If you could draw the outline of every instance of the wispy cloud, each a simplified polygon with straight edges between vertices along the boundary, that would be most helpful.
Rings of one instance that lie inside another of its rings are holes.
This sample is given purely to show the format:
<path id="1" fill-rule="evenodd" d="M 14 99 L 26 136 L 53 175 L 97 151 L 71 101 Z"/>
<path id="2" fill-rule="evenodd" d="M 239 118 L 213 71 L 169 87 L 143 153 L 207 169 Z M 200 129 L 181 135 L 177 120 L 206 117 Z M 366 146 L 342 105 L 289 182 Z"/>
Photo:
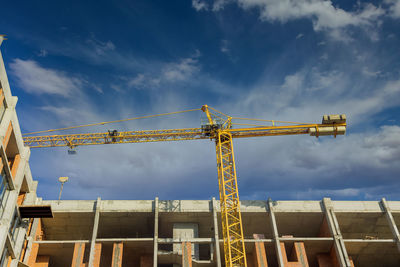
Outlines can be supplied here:
<path id="1" fill-rule="evenodd" d="M 221 52 L 224 53 L 229 54 L 230 52 L 229 45 L 229 41 L 227 40 L 222 40 L 221 43 Z"/>
<path id="2" fill-rule="evenodd" d="M 107 52 L 115 50 L 115 45 L 109 40 L 105 42 L 98 40 L 92 33 L 91 37 L 86 40 L 86 43 L 93 49 L 94 53 L 98 55 L 98 56 L 102 56 L 106 54 Z"/>
<path id="3" fill-rule="evenodd" d="M 327 31 L 333 37 L 338 40 L 346 41 L 351 38 L 343 31 L 347 26 L 366 27 L 376 27 L 379 23 L 379 18 L 385 14 L 385 10 L 370 3 L 359 5 L 356 11 L 350 12 L 335 6 L 331 1 L 315 0 L 290 0 L 286 1 L 274 0 L 257 1 L 251 0 L 214 0 L 212 11 L 219 11 L 226 5 L 230 3 L 235 3 L 245 10 L 256 9 L 260 12 L 259 18 L 264 21 L 285 23 L 289 21 L 300 19 L 311 19 L 314 31 Z M 197 1 L 198 5 L 206 3 L 203 1 Z"/>
<path id="4" fill-rule="evenodd" d="M 46 57 L 48 55 L 48 51 L 45 49 L 41 49 L 38 54 L 39 57 Z"/>
<path id="5" fill-rule="evenodd" d="M 72 77 L 61 71 L 45 68 L 39 65 L 36 61 L 30 60 L 15 59 L 10 65 L 12 73 L 16 78 L 20 88 L 28 93 L 40 95 L 41 94 L 48 94 L 57 95 L 65 97 L 70 97 L 79 90 L 83 82 L 81 79 Z"/>
<path id="6" fill-rule="evenodd" d="M 200 0 L 192 0 L 192 4 L 193 8 L 194 8 L 198 11 L 204 10 L 208 10 L 208 4 Z"/>
<path id="7" fill-rule="evenodd" d="M 161 64 L 157 64 L 159 67 L 145 73 L 140 73 L 132 78 L 122 77 L 122 79 L 126 81 L 128 88 L 133 88 L 140 89 L 151 88 L 155 89 L 169 84 L 183 82 L 192 79 L 194 75 L 200 72 L 199 58 L 202 54 L 197 50 L 192 56 L 184 58 L 179 59 L 174 62 L 168 62 Z"/>
<path id="8" fill-rule="evenodd" d="M 396 0 L 385 0 L 384 2 L 389 5 L 389 9 L 390 15 L 394 18 L 400 18 L 400 1 Z"/>

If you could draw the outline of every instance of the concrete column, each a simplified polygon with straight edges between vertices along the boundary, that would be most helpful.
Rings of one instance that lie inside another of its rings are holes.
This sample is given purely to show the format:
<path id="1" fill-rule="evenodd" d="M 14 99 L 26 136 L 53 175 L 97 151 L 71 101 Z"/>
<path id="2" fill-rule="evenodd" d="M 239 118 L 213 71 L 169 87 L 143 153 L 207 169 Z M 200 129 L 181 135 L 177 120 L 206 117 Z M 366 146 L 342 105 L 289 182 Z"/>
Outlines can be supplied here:
<path id="1" fill-rule="evenodd" d="M 11 267 L 16 267 L 18 266 L 18 262 L 23 259 L 21 259 L 24 247 L 25 242 L 25 238 L 27 230 L 29 226 L 29 220 L 25 219 L 21 222 L 21 224 L 18 228 L 18 232 L 17 236 L 15 240 L 14 246 L 15 260 L 14 258 L 10 266 Z"/>
<path id="2" fill-rule="evenodd" d="M 0 50 L 0 79 L 4 90 L 4 94 L 6 98 L 6 102 L 8 100 L 7 98 L 11 97 L 11 93 L 9 85 L 8 79 L 5 68 L 4 63 L 1 52 Z M 3 38 L 4 40 L 4 37 Z"/>
<path id="3" fill-rule="evenodd" d="M 3 203 L 4 208 L 2 216 L 0 222 L 0 251 L 3 251 L 6 242 L 6 238 L 8 234 L 9 226 L 14 216 L 19 191 L 24 174 L 25 167 L 27 162 L 27 153 L 25 150 L 20 164 L 15 176 L 16 177 L 12 177 L 13 179 L 9 179 L 10 178 L 9 168 L 4 149 L 4 147 L 0 144 L 0 153 L 4 164 L 3 168 L 5 168 L 6 172 L 6 176 L 7 176 L 10 181 L 9 184 L 8 196 L 6 201 L 7 202 Z"/>
<path id="4" fill-rule="evenodd" d="M 15 186 L 11 172 L 11 170 L 9 166 L 7 157 L 6 155 L 4 146 L 1 143 L 0 148 L 0 155 L 4 171 L 5 171 L 8 188 L 10 191 L 15 190 L 16 186 Z"/>
<path id="5" fill-rule="evenodd" d="M 272 228 L 273 235 L 274 241 L 277 257 L 277 259 L 279 267 L 284 267 L 284 264 L 282 256 L 281 248 L 280 244 L 279 235 L 276 222 L 273 205 L 273 201 L 269 198 L 267 202 L 269 211 L 270 219 L 271 224 Z"/>
<path id="6" fill-rule="evenodd" d="M 394 219 L 390 208 L 385 198 L 382 198 L 381 203 L 382 206 L 384 210 L 391 230 L 394 238 L 396 241 L 397 247 L 400 253 L 400 236 L 399 231 L 397 227 Z"/>
<path id="7" fill-rule="evenodd" d="M 341 267 L 351 267 L 351 263 L 348 256 L 347 252 L 339 226 L 337 219 L 334 212 L 332 203 L 330 198 L 323 198 L 322 203 L 324 209 L 325 215 L 331 234 L 334 238 L 334 244 L 339 263 Z"/>
<path id="8" fill-rule="evenodd" d="M 265 243 L 261 241 L 259 242 L 255 242 L 254 252 L 253 253 L 254 263 L 255 267 L 268 267 L 267 257 L 266 256 L 266 252 L 264 244 Z M 266 237 L 262 234 L 253 234 L 254 239 L 263 239 Z"/>
<path id="9" fill-rule="evenodd" d="M 7 200 L 5 204 L 5 206 L 2 217 L 0 221 L 0 251 L 3 251 L 5 246 L 9 228 L 11 221 L 14 215 L 14 212 L 16 208 L 16 203 L 18 195 L 17 190 L 11 190 L 13 191 L 9 191 Z"/>
<path id="10" fill-rule="evenodd" d="M 214 241 L 215 253 L 216 265 L 217 267 L 221 267 L 221 258 L 220 254 L 219 237 L 218 225 L 217 212 L 217 205 L 215 197 L 213 197 L 212 200 L 213 217 L 214 235 Z"/>
<path id="11" fill-rule="evenodd" d="M 40 219 L 38 218 L 34 219 L 33 220 L 29 236 L 26 237 L 27 244 L 24 256 L 24 258 L 20 260 L 25 264 L 28 264 L 29 256 L 30 256 L 33 245 L 33 240 L 34 242 L 37 230 L 37 229 L 40 223 Z"/>
<path id="12" fill-rule="evenodd" d="M 71 267 L 81 267 L 82 263 L 83 265 L 83 260 L 85 248 L 85 243 L 81 242 L 77 243 L 75 243 L 74 248 L 73 257 Z"/>
<path id="13" fill-rule="evenodd" d="M 94 223 L 93 227 L 91 243 L 90 250 L 88 267 L 94 267 L 94 261 L 95 247 L 98 229 L 100 212 L 101 204 L 101 199 L 99 196 L 97 199 L 94 213 L 95 213 L 94 219 Z"/>
<path id="14" fill-rule="evenodd" d="M 24 264 L 28 264 L 29 266 L 28 262 L 30 258 L 31 252 L 34 246 L 34 241 L 38 231 L 37 232 L 38 227 L 42 227 L 41 226 L 40 218 L 35 218 L 37 219 L 34 219 L 31 227 L 30 234 L 26 239 L 27 241 L 27 245 L 24 257 L 21 261 L 23 261 Z M 37 243 L 36 245 L 38 245 Z"/>
<path id="15" fill-rule="evenodd" d="M 159 200 L 157 196 L 154 201 L 154 228 L 153 247 L 153 267 L 157 267 L 158 257 L 158 232 L 159 214 Z"/>
<path id="16" fill-rule="evenodd" d="M 121 267 L 122 265 L 123 247 L 123 243 L 121 242 L 117 243 L 114 243 L 113 246 L 112 262 L 111 267 Z"/>
<path id="17" fill-rule="evenodd" d="M 189 242 L 182 242 L 182 267 L 192 267 L 192 244 Z"/>

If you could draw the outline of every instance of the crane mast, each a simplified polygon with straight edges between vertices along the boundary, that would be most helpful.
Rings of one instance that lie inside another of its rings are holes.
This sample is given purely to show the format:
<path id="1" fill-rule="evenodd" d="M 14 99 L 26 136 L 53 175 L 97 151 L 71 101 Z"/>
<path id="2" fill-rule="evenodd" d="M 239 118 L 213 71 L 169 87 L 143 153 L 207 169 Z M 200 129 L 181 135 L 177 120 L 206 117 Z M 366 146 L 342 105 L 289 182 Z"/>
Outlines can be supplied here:
<path id="1" fill-rule="evenodd" d="M 346 130 L 346 115 L 324 115 L 321 124 L 304 124 L 287 122 L 292 125 L 275 126 L 275 123 L 280 121 L 270 121 L 272 126 L 244 124 L 236 123 L 238 125 L 250 127 L 233 128 L 232 118 L 204 104 L 201 109 L 206 115 L 208 121 L 199 128 L 169 129 L 163 130 L 131 131 L 119 132 L 115 130 L 102 133 L 71 134 L 57 135 L 24 136 L 24 144 L 32 148 L 41 147 L 56 147 L 65 146 L 71 148 L 87 145 L 151 142 L 208 139 L 215 141 L 218 176 L 222 229 L 223 236 L 225 267 L 247 266 L 240 206 L 236 169 L 232 142 L 234 138 L 242 138 L 268 136 L 308 134 L 317 137 L 325 135 L 344 135 Z M 98 125 L 105 123 L 87 125 L 89 126 Z"/>

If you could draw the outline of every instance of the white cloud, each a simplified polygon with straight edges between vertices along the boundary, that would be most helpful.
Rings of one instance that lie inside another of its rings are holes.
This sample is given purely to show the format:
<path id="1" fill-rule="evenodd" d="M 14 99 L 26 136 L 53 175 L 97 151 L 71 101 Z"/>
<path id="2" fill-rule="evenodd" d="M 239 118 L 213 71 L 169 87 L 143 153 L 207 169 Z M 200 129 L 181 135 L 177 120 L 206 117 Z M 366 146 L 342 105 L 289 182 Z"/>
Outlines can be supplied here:
<path id="1" fill-rule="evenodd" d="M 182 81 L 188 79 L 195 73 L 199 70 L 197 56 L 196 57 L 186 58 L 182 59 L 180 62 L 176 63 L 172 63 L 168 64 L 163 68 L 162 73 L 163 78 L 164 78 L 168 81 Z"/>
<path id="2" fill-rule="evenodd" d="M 184 58 L 179 59 L 174 62 L 170 62 L 162 64 L 158 64 L 152 70 L 145 73 L 140 73 L 133 77 L 134 78 L 121 77 L 121 79 L 126 81 L 127 87 L 130 88 L 143 89 L 148 88 L 152 89 L 174 83 L 184 82 L 192 79 L 195 74 L 199 73 L 200 67 L 198 58 L 201 56 L 200 52 L 196 50 L 196 51 L 192 56 Z"/>
<path id="3" fill-rule="evenodd" d="M 385 0 L 385 3 L 389 4 L 389 9 L 390 15 L 394 18 L 400 18 L 400 1 L 396 0 Z"/>
<path id="4" fill-rule="evenodd" d="M 222 40 L 221 43 L 221 48 L 220 48 L 222 53 L 229 54 L 230 52 L 229 45 L 229 41 L 227 40 Z"/>
<path id="5" fill-rule="evenodd" d="M 16 78 L 20 88 L 28 93 L 40 95 L 41 94 L 51 94 L 66 97 L 70 97 L 79 91 L 82 84 L 82 80 L 72 77 L 61 71 L 54 70 L 41 67 L 36 61 L 30 60 L 15 59 L 10 65 L 11 72 Z"/>
<path id="6" fill-rule="evenodd" d="M 204 10 L 208 10 L 208 6 L 207 3 L 203 2 L 200 0 L 192 0 L 192 4 L 193 8 L 194 8 L 198 11 Z"/>
<path id="7" fill-rule="evenodd" d="M 106 54 L 107 52 L 115 50 L 115 45 L 110 41 L 103 42 L 95 38 L 93 34 L 91 37 L 86 40 L 86 43 L 93 49 L 94 53 L 98 55 L 98 56 L 102 56 Z"/>
<path id="8" fill-rule="evenodd" d="M 253 9 L 258 9 L 260 13 L 260 19 L 264 21 L 285 23 L 297 19 L 311 19 L 315 31 L 327 31 L 332 33 L 331 36 L 340 40 L 345 40 L 349 37 L 343 31 L 344 27 L 353 26 L 364 26 L 369 27 L 378 25 L 378 19 L 386 13 L 381 7 L 377 7 L 371 4 L 364 4 L 358 8 L 355 12 L 350 12 L 333 5 L 332 1 L 328 0 L 229 0 L 215 0 L 213 6 L 213 10 L 218 11 L 228 4 L 233 2 L 237 3 L 240 7 L 246 10 Z"/>
<path id="9" fill-rule="evenodd" d="M 304 35 L 303 33 L 299 33 L 296 37 L 296 39 L 299 39 L 305 36 Z"/>
<path id="10" fill-rule="evenodd" d="M 48 51 L 44 49 L 41 49 L 39 53 L 38 54 L 39 57 L 46 57 L 48 55 Z"/>

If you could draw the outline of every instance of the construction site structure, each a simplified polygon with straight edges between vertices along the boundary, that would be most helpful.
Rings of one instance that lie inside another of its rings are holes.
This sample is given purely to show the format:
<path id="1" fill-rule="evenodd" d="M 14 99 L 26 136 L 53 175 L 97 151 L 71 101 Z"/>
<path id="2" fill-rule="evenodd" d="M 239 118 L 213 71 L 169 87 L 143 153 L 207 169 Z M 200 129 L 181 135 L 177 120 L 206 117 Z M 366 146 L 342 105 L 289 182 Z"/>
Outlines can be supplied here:
<path id="1" fill-rule="evenodd" d="M 30 149 L 24 145 L 15 108 L 17 97 L 12 96 L 2 58 L 0 53 L 0 81 L 1 85 L 0 134 L 1 179 L 0 188 L 0 267 L 35 266 L 116 266 L 225 266 L 224 243 L 220 204 L 216 199 L 197 201 L 165 201 L 160 199 L 137 201 L 96 200 L 90 201 L 78 200 L 44 201 L 36 195 L 37 182 L 33 180 L 29 166 Z M 400 221 L 400 201 L 332 201 L 325 197 L 322 201 L 240 201 L 243 226 L 243 244 L 246 248 L 246 266 L 400 266 L 400 238 L 397 225 Z M 0 36 L 0 45 L 5 37 Z"/>

